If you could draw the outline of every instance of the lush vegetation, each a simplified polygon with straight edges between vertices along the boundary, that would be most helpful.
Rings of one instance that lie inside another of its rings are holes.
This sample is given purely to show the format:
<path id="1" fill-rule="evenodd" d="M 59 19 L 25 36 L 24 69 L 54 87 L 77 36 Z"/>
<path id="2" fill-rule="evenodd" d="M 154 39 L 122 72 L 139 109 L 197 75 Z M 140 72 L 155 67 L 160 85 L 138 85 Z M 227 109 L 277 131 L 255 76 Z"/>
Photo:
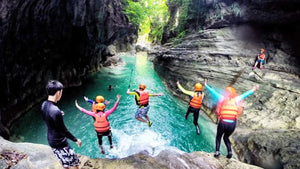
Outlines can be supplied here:
<path id="1" fill-rule="evenodd" d="M 135 24 L 139 29 L 139 40 L 150 42 L 159 43 L 163 40 L 163 43 L 171 41 L 175 44 L 180 42 L 181 38 L 186 34 L 191 31 L 201 33 L 206 22 L 208 22 L 211 20 L 223 20 L 224 14 L 222 11 L 222 3 L 218 0 L 213 0 L 208 3 L 207 0 L 123 0 L 123 8 L 125 13 L 131 22 Z M 243 13 L 239 6 L 237 2 L 233 2 L 230 9 L 233 14 L 237 17 L 241 16 Z M 169 18 L 170 14 L 172 16 Z"/>
<path id="2" fill-rule="evenodd" d="M 139 29 L 139 35 L 140 39 L 138 40 L 145 40 L 148 42 L 160 42 L 162 38 L 163 30 L 163 29 L 166 24 L 168 20 L 169 15 L 168 10 L 166 3 L 167 0 L 138 0 L 140 1 L 134 0 L 136 1 L 130 0 L 126 0 L 124 7 L 124 11 L 127 16 L 132 23 L 136 25 Z"/>

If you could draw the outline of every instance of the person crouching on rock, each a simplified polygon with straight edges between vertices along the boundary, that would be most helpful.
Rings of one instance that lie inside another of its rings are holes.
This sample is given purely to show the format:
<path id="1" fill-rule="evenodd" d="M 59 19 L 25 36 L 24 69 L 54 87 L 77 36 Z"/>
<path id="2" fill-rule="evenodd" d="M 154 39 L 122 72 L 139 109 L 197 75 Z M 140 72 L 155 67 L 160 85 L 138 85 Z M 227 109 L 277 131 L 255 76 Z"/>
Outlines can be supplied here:
<path id="1" fill-rule="evenodd" d="M 207 85 L 207 80 L 205 80 L 205 84 L 206 88 L 213 96 L 218 98 L 219 101 L 217 105 L 216 112 L 218 116 L 219 120 L 218 127 L 217 125 L 216 146 L 216 152 L 214 156 L 215 157 L 219 157 L 220 155 L 220 150 L 219 152 L 222 135 L 228 152 L 227 157 L 227 158 L 231 158 L 232 156 L 231 144 L 229 139 L 230 135 L 234 132 L 238 115 L 242 113 L 243 109 L 242 100 L 246 98 L 248 96 L 254 93 L 259 87 L 258 85 L 255 86 L 250 90 L 246 92 L 239 96 L 237 96 L 235 89 L 232 87 L 226 87 L 226 91 L 225 95 L 222 95 L 215 91 L 214 89 Z"/>
<path id="2" fill-rule="evenodd" d="M 260 69 L 262 69 L 263 65 L 266 63 L 265 50 L 263 49 L 262 48 L 260 54 L 258 54 L 255 64 L 252 69 L 255 69 L 257 66 L 259 62 L 260 64 Z"/>
<path id="3" fill-rule="evenodd" d="M 108 136 L 108 138 L 111 150 L 113 148 L 112 139 L 112 134 L 110 129 L 110 125 L 107 119 L 108 116 L 115 111 L 117 107 L 121 96 L 119 95 L 117 95 L 117 100 L 113 108 L 107 111 L 103 111 L 105 110 L 105 105 L 102 103 L 97 103 L 95 107 L 96 111 L 95 113 L 91 111 L 89 111 L 83 108 L 78 105 L 77 100 L 75 100 L 75 106 L 81 111 L 86 114 L 91 116 L 95 118 L 94 126 L 97 134 L 99 144 L 101 151 L 102 154 L 106 153 L 105 152 L 102 145 L 102 137 L 104 136 Z"/>

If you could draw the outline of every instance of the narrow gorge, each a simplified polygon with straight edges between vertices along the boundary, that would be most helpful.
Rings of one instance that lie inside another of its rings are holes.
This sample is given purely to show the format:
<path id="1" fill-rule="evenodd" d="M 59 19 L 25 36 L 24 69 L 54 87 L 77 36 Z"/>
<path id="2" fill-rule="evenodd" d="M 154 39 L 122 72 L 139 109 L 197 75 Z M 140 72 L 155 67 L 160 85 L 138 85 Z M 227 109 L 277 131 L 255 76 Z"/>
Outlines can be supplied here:
<path id="1" fill-rule="evenodd" d="M 80 168 L 226 168 L 245 168 L 289 169 L 300 168 L 300 50 L 298 46 L 300 37 L 300 0 L 267 0 L 263 1 L 239 0 L 167 0 L 168 12 L 168 22 L 162 27 L 163 33 L 160 40 L 154 40 L 150 48 L 142 49 L 148 51 L 149 60 L 154 63 L 154 69 L 161 78 L 164 84 L 173 95 L 187 102 L 189 98 L 178 92 L 176 81 L 180 81 L 185 88 L 190 89 L 198 82 L 204 83 L 205 78 L 210 86 L 222 89 L 231 84 L 240 95 L 258 84 L 260 89 L 244 101 L 245 107 L 243 114 L 239 118 L 236 130 L 232 136 L 233 148 L 237 159 L 214 158 L 212 153 L 200 151 L 188 153 L 169 150 L 164 150 L 156 156 L 151 156 L 144 151 L 122 159 L 92 159 L 80 154 Z M 0 168 L 62 168 L 53 154 L 49 146 L 29 143 L 15 143 L 7 141 L 11 135 L 10 129 L 15 122 L 45 98 L 45 85 L 49 79 L 58 79 L 68 88 L 84 85 L 87 76 L 94 72 L 101 72 L 103 67 L 121 63 L 120 52 L 128 52 L 133 55 L 143 47 L 136 45 L 141 27 L 134 25 L 125 14 L 123 8 L 127 1 L 119 0 L 88 1 L 12 0 L 1 0 L 0 5 L 0 76 L 1 80 L 0 89 L 2 96 L 0 100 L 0 136 Z M 213 122 L 218 122 L 214 111 L 215 101 L 204 87 L 205 96 L 201 112 Z M 255 58 L 262 47 L 266 50 L 267 61 L 262 70 L 258 69 L 252 70 Z"/>

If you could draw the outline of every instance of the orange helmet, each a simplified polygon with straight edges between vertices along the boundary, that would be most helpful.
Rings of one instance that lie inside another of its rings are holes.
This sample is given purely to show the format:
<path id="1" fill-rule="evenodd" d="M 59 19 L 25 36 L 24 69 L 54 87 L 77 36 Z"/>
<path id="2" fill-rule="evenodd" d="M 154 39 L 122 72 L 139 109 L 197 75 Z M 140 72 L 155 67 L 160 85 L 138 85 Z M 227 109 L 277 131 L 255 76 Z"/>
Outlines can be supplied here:
<path id="1" fill-rule="evenodd" d="M 97 103 L 95 107 L 96 111 L 97 110 L 103 111 L 105 109 L 105 105 L 102 103 Z"/>
<path id="2" fill-rule="evenodd" d="M 231 97 L 235 97 L 236 95 L 236 90 L 232 87 L 228 86 L 230 87 L 226 87 L 226 91 L 229 95 Z"/>
<path id="3" fill-rule="evenodd" d="M 266 50 L 262 48 L 261 51 L 262 52 L 264 53 L 265 51 Z"/>
<path id="4" fill-rule="evenodd" d="M 196 83 L 195 86 L 195 91 L 202 91 L 203 86 L 202 85 L 201 83 Z"/>
<path id="5" fill-rule="evenodd" d="M 102 103 L 104 101 L 104 97 L 99 95 L 100 96 L 96 96 L 96 99 L 95 99 L 97 103 Z"/>
<path id="6" fill-rule="evenodd" d="M 144 90 L 146 87 L 144 84 L 140 84 L 139 87 L 139 88 Z"/>

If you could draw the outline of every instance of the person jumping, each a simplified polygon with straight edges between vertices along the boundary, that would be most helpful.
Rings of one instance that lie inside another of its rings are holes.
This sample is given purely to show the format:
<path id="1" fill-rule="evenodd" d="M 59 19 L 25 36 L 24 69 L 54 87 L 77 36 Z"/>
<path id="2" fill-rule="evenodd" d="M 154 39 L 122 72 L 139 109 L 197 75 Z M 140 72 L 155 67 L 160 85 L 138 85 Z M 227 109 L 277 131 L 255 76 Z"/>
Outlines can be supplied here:
<path id="1" fill-rule="evenodd" d="M 162 96 L 163 94 L 164 93 L 154 94 L 150 94 L 145 90 L 146 86 L 144 84 L 140 84 L 139 86 L 139 90 L 137 91 L 133 90 L 135 91 L 130 92 L 130 90 L 128 87 L 127 94 L 130 95 L 135 95 L 136 104 L 139 106 L 135 115 L 135 118 L 140 121 L 143 122 L 147 123 L 148 126 L 151 127 L 152 123 L 150 120 L 148 115 L 147 114 L 149 110 L 150 106 L 149 105 L 149 96 L 153 96 L 151 97 L 158 96 Z M 144 116 L 146 119 L 146 120 L 143 118 Z"/>
<path id="2" fill-rule="evenodd" d="M 242 112 L 243 110 L 242 100 L 244 99 L 255 92 L 259 87 L 258 85 L 255 86 L 250 90 L 246 92 L 239 96 L 238 97 L 234 88 L 230 86 L 226 87 L 226 91 L 224 95 L 219 94 L 219 93 L 209 86 L 207 84 L 207 80 L 205 80 L 205 85 L 207 90 L 215 97 L 217 97 L 219 101 L 216 108 L 216 112 L 218 116 L 219 120 L 217 128 L 216 141 L 216 152 L 214 156 L 215 157 L 219 157 L 220 155 L 220 147 L 222 135 L 226 146 L 228 154 L 227 154 L 226 158 L 231 158 L 232 156 L 231 144 L 229 139 L 230 135 L 234 132 L 236 126 L 237 118 Z"/>
<path id="3" fill-rule="evenodd" d="M 96 112 L 92 112 L 87 110 L 83 108 L 78 105 L 77 100 L 75 100 L 75 105 L 77 108 L 78 109 L 84 113 L 91 116 L 95 118 L 94 126 L 95 128 L 96 134 L 97 132 L 98 141 L 101 151 L 102 154 L 106 153 L 105 152 L 102 145 L 102 137 L 104 136 L 108 136 L 108 138 L 111 150 L 113 148 L 112 139 L 112 135 L 109 122 L 107 118 L 108 118 L 109 115 L 115 111 L 119 103 L 119 101 L 121 97 L 120 95 L 117 95 L 117 100 L 113 108 L 107 111 L 105 111 L 105 105 L 102 103 L 97 103 L 95 106 Z"/>
<path id="4" fill-rule="evenodd" d="M 90 99 L 85 96 L 84 95 L 84 99 L 87 103 L 88 102 L 92 104 L 92 112 L 96 112 L 96 111 L 95 107 L 97 103 L 103 103 L 104 105 L 108 105 L 110 102 L 104 99 L 104 97 L 100 95 L 98 95 L 97 97 L 96 95 L 95 101 L 94 101 Z"/>
<path id="5" fill-rule="evenodd" d="M 180 90 L 185 94 L 190 96 L 191 98 L 188 109 L 184 117 L 187 121 L 188 116 L 192 111 L 194 118 L 193 122 L 196 128 L 196 131 L 197 135 L 200 135 L 200 130 L 198 125 L 198 121 L 200 109 L 202 104 L 202 99 L 203 101 L 204 94 L 202 91 L 203 86 L 202 85 L 201 83 L 196 83 L 194 87 L 195 90 L 193 91 L 189 91 L 185 89 L 180 85 L 179 81 L 177 81 L 177 85 Z"/>

